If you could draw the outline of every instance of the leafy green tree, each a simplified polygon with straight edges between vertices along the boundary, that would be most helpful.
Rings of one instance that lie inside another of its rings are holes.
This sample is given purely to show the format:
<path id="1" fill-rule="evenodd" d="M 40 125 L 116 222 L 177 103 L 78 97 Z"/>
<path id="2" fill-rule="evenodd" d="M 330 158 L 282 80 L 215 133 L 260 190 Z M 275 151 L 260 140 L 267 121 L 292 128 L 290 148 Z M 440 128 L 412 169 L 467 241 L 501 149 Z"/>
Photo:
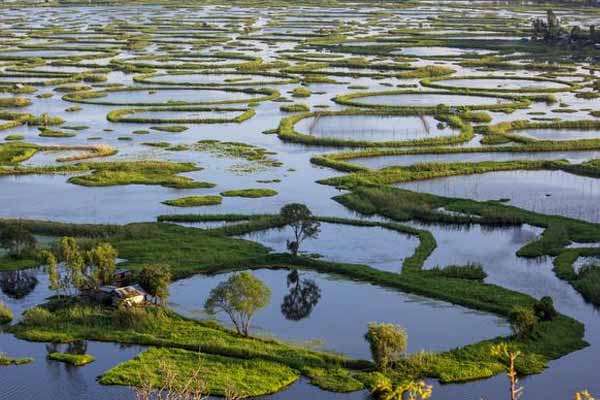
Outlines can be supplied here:
<path id="1" fill-rule="evenodd" d="M 109 285 L 113 283 L 116 266 L 117 251 L 108 243 L 102 243 L 86 252 L 86 260 L 87 262 L 86 271 L 88 278 L 88 286 L 96 289 L 101 286 L 105 285 Z"/>
<path id="2" fill-rule="evenodd" d="M 33 235 L 21 225 L 6 225 L 0 232 L 0 247 L 7 249 L 9 254 L 14 257 L 19 258 L 23 257 L 27 252 L 33 250 L 36 244 L 36 241 Z"/>
<path id="3" fill-rule="evenodd" d="M 382 323 L 369 323 L 367 332 L 364 337 L 369 343 L 371 352 L 373 359 L 379 370 L 385 370 L 394 363 L 400 360 L 406 350 L 408 340 L 406 331 L 398 325 Z"/>
<path id="4" fill-rule="evenodd" d="M 156 303 L 164 304 L 169 296 L 169 285 L 171 281 L 171 276 L 170 267 L 166 265 L 157 264 L 145 265 L 139 275 L 139 284 L 145 291 L 153 297 Z"/>
<path id="5" fill-rule="evenodd" d="M 523 339 L 528 337 L 531 333 L 537 324 L 538 320 L 532 308 L 528 308 L 519 306 L 514 306 L 509 316 L 509 322 L 511 323 L 511 327 L 513 331 L 518 337 Z"/>
<path id="6" fill-rule="evenodd" d="M 292 229 L 294 236 L 294 240 L 287 240 L 287 249 L 295 256 L 297 256 L 302 242 L 308 238 L 317 238 L 320 231 L 320 223 L 316 220 L 307 206 L 303 204 L 296 203 L 292 203 L 281 208 L 280 213 L 280 217 L 284 224 Z"/>
<path id="7" fill-rule="evenodd" d="M 58 269 L 58 264 L 56 256 L 51 252 L 47 250 L 43 250 L 40 255 L 41 262 L 45 264 L 49 279 L 49 288 L 54 291 L 55 291 L 57 295 L 60 295 L 63 288 L 63 282 L 60 273 Z"/>
<path id="8" fill-rule="evenodd" d="M 249 272 L 242 272 L 231 275 L 226 281 L 222 282 L 210 292 L 209 296 L 205 302 L 205 308 L 209 314 L 214 314 L 221 311 L 226 313 L 230 318 L 238 333 L 243 336 L 248 336 L 251 322 L 255 314 L 269 304 L 271 296 L 271 290 L 261 281 Z"/>

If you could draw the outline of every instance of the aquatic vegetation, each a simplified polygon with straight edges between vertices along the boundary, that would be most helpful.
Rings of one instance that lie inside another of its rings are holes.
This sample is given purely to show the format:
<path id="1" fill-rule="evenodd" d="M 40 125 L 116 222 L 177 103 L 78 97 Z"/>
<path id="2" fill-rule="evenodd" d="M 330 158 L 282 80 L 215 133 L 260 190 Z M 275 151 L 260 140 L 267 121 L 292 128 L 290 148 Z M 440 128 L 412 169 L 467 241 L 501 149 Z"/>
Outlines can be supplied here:
<path id="1" fill-rule="evenodd" d="M 53 352 L 48 354 L 48 359 L 58 361 L 69 364 L 75 366 L 84 366 L 96 360 L 93 356 L 86 354 L 73 354 L 67 353 Z"/>
<path id="2" fill-rule="evenodd" d="M 179 125 L 172 125 L 168 126 L 151 126 L 149 129 L 157 131 L 173 133 L 180 133 L 185 131 L 189 129 L 188 127 Z"/>
<path id="3" fill-rule="evenodd" d="M 12 358 L 7 356 L 3 354 L 0 354 L 0 366 L 15 365 L 20 365 L 27 364 L 33 362 L 33 358 Z"/>
<path id="4" fill-rule="evenodd" d="M 193 207 L 213 205 L 217 205 L 222 203 L 222 198 L 219 196 L 189 196 L 171 200 L 162 201 L 164 202 L 162 203 L 170 206 L 181 207 Z"/>
<path id="5" fill-rule="evenodd" d="M 46 128 L 41 127 L 37 129 L 40 131 L 39 137 L 57 137 L 64 138 L 75 137 L 76 135 L 77 134 Z"/>
<path id="6" fill-rule="evenodd" d="M 242 160 L 245 163 L 235 164 L 229 168 L 232 172 L 241 173 L 252 173 L 282 166 L 281 162 L 272 157 L 275 153 L 269 151 L 265 149 L 244 143 L 236 142 L 225 142 L 213 140 L 202 140 L 189 147 L 196 151 L 207 152 L 219 157 Z"/>
<path id="7" fill-rule="evenodd" d="M 151 348 L 133 359 L 117 366 L 103 374 L 99 379 L 100 384 L 140 385 L 148 380 L 156 387 L 161 387 L 164 376 L 155 366 L 164 364 L 173 366 L 176 378 L 182 381 L 193 374 L 198 368 L 199 378 L 194 384 L 203 384 L 207 394 L 224 396 L 231 389 L 245 396 L 259 396 L 277 392 L 294 382 L 299 378 L 298 372 L 283 364 L 257 359 L 242 359 L 178 349 L 158 348 Z"/>
<path id="8" fill-rule="evenodd" d="M 279 193 L 276 191 L 271 189 L 253 188 L 251 189 L 230 190 L 219 193 L 224 197 L 236 197 L 253 198 L 270 197 L 275 196 Z"/>
<path id="9" fill-rule="evenodd" d="M 184 107 L 161 107 L 159 108 L 125 109 L 112 110 L 107 115 L 107 119 L 112 122 L 148 123 L 202 124 L 233 123 L 241 123 L 253 117 L 257 113 L 251 109 L 229 108 Z M 204 112 L 215 113 L 215 117 L 167 117 L 163 118 L 157 117 L 136 117 L 135 113 L 165 112 L 165 111 L 186 113 L 187 112 Z M 237 116 L 229 118 L 219 116 L 219 113 L 225 113 L 228 112 L 241 112 Z M 133 114 L 133 116 L 127 116 Z"/>
<path id="10" fill-rule="evenodd" d="M 4 303 L 0 303 L 0 324 L 6 324 L 11 322 L 13 318 L 13 314 L 9 307 L 5 304 Z"/>

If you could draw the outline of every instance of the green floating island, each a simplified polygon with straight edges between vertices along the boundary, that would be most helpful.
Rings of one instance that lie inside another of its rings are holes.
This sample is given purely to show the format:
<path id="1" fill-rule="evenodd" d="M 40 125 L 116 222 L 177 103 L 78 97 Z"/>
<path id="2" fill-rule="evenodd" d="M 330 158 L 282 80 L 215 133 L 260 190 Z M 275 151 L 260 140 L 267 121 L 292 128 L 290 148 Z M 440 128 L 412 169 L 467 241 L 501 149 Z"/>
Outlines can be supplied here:
<path id="1" fill-rule="evenodd" d="M 211 395 L 224 396 L 228 388 L 233 387 L 239 392 L 247 396 L 260 396 L 278 392 L 296 381 L 300 374 L 295 370 L 281 363 L 258 359 L 248 359 L 244 360 L 224 356 L 200 353 L 181 349 L 167 348 L 152 348 L 132 359 L 119 365 L 102 375 L 99 379 L 100 384 L 115 385 L 138 385 L 143 383 L 138 379 L 142 375 L 148 379 L 154 387 L 161 387 L 163 383 L 163 376 L 156 366 L 160 364 L 173 366 L 175 375 L 185 381 L 185 377 L 190 377 L 200 367 L 199 374 Z"/>
<path id="2" fill-rule="evenodd" d="M 270 189 L 266 189 L 255 188 L 251 189 L 231 190 L 220 193 L 222 197 L 236 197 L 253 198 L 270 197 L 275 196 L 279 193 L 277 191 Z"/>
<path id="3" fill-rule="evenodd" d="M 20 365 L 27 364 L 33 362 L 33 358 L 14 358 L 8 357 L 2 354 L 0 354 L 0 365 L 6 366 L 9 365 Z"/>
<path id="4" fill-rule="evenodd" d="M 218 205 L 222 203 L 222 198 L 219 196 L 212 196 L 192 196 L 184 197 L 176 199 L 163 201 L 162 203 L 166 205 L 178 207 L 193 207 L 213 205 Z"/>
<path id="5" fill-rule="evenodd" d="M 42 137 L 63 138 L 75 137 L 76 135 L 77 134 L 47 128 L 43 127 L 39 127 L 41 128 L 38 128 L 40 132 L 39 136 Z"/>
<path id="6" fill-rule="evenodd" d="M 179 133 L 188 130 L 188 127 L 183 126 L 179 125 L 171 125 L 169 126 L 153 126 L 149 128 L 152 130 L 166 132 L 175 133 Z"/>
<path id="7" fill-rule="evenodd" d="M 95 361 L 95 357 L 87 354 L 73 354 L 67 353 L 53 352 L 48 355 L 48 359 L 57 361 L 69 364 L 75 366 L 82 366 L 86 365 Z"/>
<path id="8" fill-rule="evenodd" d="M 22 135 L 18 135 L 14 134 L 16 135 L 9 135 L 5 137 L 5 140 L 8 141 L 20 141 L 25 139 L 26 138 Z"/>

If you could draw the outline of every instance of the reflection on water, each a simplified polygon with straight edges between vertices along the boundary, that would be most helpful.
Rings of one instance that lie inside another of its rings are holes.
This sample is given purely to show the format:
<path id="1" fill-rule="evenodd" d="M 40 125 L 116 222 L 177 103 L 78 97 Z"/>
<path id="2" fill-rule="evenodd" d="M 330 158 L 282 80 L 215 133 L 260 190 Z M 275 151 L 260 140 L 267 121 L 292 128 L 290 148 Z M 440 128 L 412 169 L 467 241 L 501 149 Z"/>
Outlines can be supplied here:
<path id="1" fill-rule="evenodd" d="M 457 131 L 429 116 L 407 116 L 397 117 L 393 116 L 349 115 L 347 116 L 322 116 L 318 118 L 308 118 L 299 122 L 295 127 L 298 132 L 323 137 L 331 137 L 341 139 L 379 141 L 422 139 L 430 137 L 458 135 Z"/>
<path id="2" fill-rule="evenodd" d="M 321 290 L 314 280 L 306 278 L 301 278 L 300 273 L 296 270 L 292 270 L 287 277 L 287 285 L 289 289 L 289 293 L 285 296 L 281 305 L 281 311 L 285 318 L 296 321 L 303 319 L 309 316 L 321 297 Z"/>
<path id="3" fill-rule="evenodd" d="M 38 279 L 32 271 L 24 270 L 20 271 L 6 271 L 0 273 L 0 288 L 4 294 L 14 299 L 20 299 L 31 293 L 36 287 L 38 283 Z"/>
<path id="4" fill-rule="evenodd" d="M 336 351 L 357 358 L 370 358 L 369 346 L 363 338 L 368 323 L 374 321 L 396 323 L 406 328 L 409 334 L 409 352 L 425 349 L 436 351 L 445 350 L 484 339 L 509 334 L 510 330 L 504 321 L 494 316 L 382 287 L 347 280 L 334 276 L 302 270 L 297 277 L 286 270 L 271 270 L 264 269 L 251 272 L 272 290 L 271 303 L 254 316 L 252 330 L 253 334 L 271 336 L 300 343 L 320 343 L 320 348 Z M 230 274 L 221 274 L 214 276 L 196 276 L 173 283 L 170 288 L 170 306 L 184 315 L 196 318 L 207 318 L 202 306 L 210 291 L 220 283 L 228 278 Z M 230 325 L 227 315 L 216 315 L 220 322 Z M 299 294 L 295 292 L 297 286 L 301 289 Z M 477 331 L 470 328 L 477 325 Z"/>

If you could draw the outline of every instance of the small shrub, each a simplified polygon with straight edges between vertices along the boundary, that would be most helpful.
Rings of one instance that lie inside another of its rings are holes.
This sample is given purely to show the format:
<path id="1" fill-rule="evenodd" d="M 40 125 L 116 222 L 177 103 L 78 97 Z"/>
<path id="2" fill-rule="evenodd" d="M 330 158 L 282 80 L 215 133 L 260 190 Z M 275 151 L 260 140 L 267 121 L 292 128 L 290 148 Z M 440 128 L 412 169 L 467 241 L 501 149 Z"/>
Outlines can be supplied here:
<path id="1" fill-rule="evenodd" d="M 514 306 L 509 316 L 509 320 L 513 331 L 519 338 L 523 339 L 529 337 L 536 325 L 538 321 L 533 309 L 527 308 L 520 306 Z"/>
<path id="2" fill-rule="evenodd" d="M 0 324 L 4 324 L 9 323 L 11 322 L 13 318 L 13 314 L 9 307 L 5 304 L 1 302 L 0 303 Z"/>

